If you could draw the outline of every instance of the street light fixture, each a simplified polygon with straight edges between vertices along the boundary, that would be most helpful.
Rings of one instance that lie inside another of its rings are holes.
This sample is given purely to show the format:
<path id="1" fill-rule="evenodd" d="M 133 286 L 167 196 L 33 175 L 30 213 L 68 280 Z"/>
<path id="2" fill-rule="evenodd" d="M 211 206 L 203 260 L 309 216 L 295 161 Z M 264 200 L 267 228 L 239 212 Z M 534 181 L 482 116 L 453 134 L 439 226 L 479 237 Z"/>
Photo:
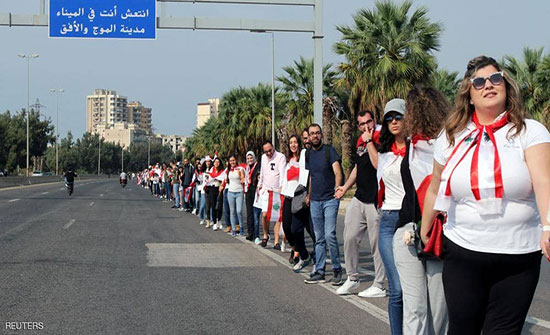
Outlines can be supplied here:
<path id="1" fill-rule="evenodd" d="M 56 93 L 56 138 L 55 142 L 56 158 L 56 175 L 59 175 L 58 166 L 59 168 L 58 160 L 59 162 L 59 151 L 58 147 L 59 135 L 58 133 L 59 129 L 58 119 L 59 113 L 59 93 L 63 93 L 64 89 L 60 88 L 62 89 L 50 89 L 51 94 L 52 93 Z"/>
<path id="2" fill-rule="evenodd" d="M 27 59 L 28 66 L 27 97 L 27 104 L 25 109 L 27 114 L 26 121 L 26 162 L 27 178 L 30 174 L 29 173 L 29 124 L 30 110 L 29 112 L 30 104 L 30 60 L 34 58 L 38 58 L 40 54 L 34 54 L 28 55 L 22 54 L 18 54 L 18 57 L 25 58 Z"/>
<path id="3" fill-rule="evenodd" d="M 274 79 L 275 67 L 274 50 L 275 46 L 274 41 L 274 32 L 263 30 L 251 30 L 251 32 L 256 33 L 266 33 L 271 34 L 271 40 L 272 62 L 272 115 L 272 126 L 271 124 L 272 142 L 272 143 L 275 148 L 275 88 L 274 84 L 275 78 Z"/>

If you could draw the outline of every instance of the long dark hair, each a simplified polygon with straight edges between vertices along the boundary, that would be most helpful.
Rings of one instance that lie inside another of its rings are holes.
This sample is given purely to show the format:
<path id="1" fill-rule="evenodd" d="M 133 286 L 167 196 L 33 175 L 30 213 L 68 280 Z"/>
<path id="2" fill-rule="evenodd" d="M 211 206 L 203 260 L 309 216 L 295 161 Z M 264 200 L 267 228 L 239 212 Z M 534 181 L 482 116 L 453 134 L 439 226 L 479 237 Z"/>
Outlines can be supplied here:
<path id="1" fill-rule="evenodd" d="M 296 157 L 296 161 L 299 161 L 302 147 L 301 139 L 296 134 L 292 134 L 289 138 L 288 143 L 286 148 L 286 152 L 285 154 L 287 163 L 290 161 L 293 155 L 293 154 L 290 148 L 290 141 L 292 138 L 296 138 L 298 145 L 298 147 Z"/>
<path id="2" fill-rule="evenodd" d="M 203 172 L 203 173 L 207 171 L 208 167 L 207 169 L 206 163 L 209 161 L 211 162 L 210 167 L 214 166 L 213 165 L 212 161 L 210 160 L 206 160 L 202 163 L 201 168 L 201 172 Z"/>
<path id="3" fill-rule="evenodd" d="M 379 142 L 380 142 L 378 150 L 381 153 L 385 153 L 391 151 L 392 146 L 395 141 L 395 136 L 391 133 L 389 129 L 388 122 L 384 121 L 383 121 L 381 126 L 380 137 Z"/>

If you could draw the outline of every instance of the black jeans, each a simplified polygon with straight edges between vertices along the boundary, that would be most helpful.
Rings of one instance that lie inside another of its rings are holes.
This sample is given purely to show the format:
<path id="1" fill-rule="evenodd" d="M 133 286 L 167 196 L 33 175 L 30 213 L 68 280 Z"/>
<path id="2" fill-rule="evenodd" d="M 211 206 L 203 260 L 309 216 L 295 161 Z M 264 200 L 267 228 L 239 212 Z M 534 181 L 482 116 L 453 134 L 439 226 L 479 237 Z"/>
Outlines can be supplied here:
<path id="1" fill-rule="evenodd" d="M 311 237 L 313 241 L 313 245 L 315 245 L 315 238 L 313 234 L 312 236 L 313 229 L 311 229 L 310 214 L 309 207 L 305 207 L 297 213 L 292 214 L 292 218 L 291 233 L 293 237 L 295 244 L 295 251 L 299 252 L 301 260 L 304 260 L 308 258 L 309 254 L 307 250 L 305 245 L 304 228 L 309 232 Z"/>
<path id="2" fill-rule="evenodd" d="M 292 232 L 291 228 L 293 223 L 293 215 L 291 210 L 292 208 L 292 198 L 284 196 L 282 224 L 284 233 L 287 240 L 291 247 L 295 247 L 295 239 Z"/>
<path id="3" fill-rule="evenodd" d="M 250 188 L 245 194 L 246 211 L 247 215 L 247 232 L 249 237 L 254 237 L 254 213 L 253 204 L 254 202 L 256 189 L 254 188 Z"/>
<path id="4" fill-rule="evenodd" d="M 522 328 L 535 292 L 539 278 L 541 262 L 541 251 L 525 254 L 495 254 L 472 251 L 459 246 L 448 239 L 444 237 L 444 255 L 443 282 L 449 318 L 449 335 L 479 335 L 483 330 L 483 335 L 521 334 Z"/>
<path id="5" fill-rule="evenodd" d="M 218 205 L 217 207 L 218 199 L 219 187 L 213 186 L 208 186 L 208 200 L 206 203 L 206 217 L 212 221 L 213 223 L 217 223 L 217 221 L 221 219 L 222 210 L 220 208 L 218 211 Z"/>

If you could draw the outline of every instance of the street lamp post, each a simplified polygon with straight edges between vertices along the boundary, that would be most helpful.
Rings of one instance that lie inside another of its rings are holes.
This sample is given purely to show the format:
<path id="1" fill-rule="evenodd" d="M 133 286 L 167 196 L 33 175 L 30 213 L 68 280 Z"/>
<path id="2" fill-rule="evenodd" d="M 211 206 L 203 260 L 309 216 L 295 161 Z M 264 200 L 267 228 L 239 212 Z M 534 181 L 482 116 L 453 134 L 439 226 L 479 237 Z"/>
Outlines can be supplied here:
<path id="1" fill-rule="evenodd" d="M 59 113 L 59 93 L 63 93 L 65 89 L 50 89 L 51 94 L 52 93 L 56 93 L 56 138 L 55 142 L 56 158 L 56 175 L 60 174 L 59 173 L 58 171 L 59 151 L 58 147 L 59 135 L 58 133 L 59 129 L 58 119 Z"/>
<path id="2" fill-rule="evenodd" d="M 273 146 L 275 146 L 275 85 L 275 80 L 274 76 L 275 70 L 275 51 L 274 36 L 274 32 L 263 30 L 251 30 L 251 32 L 258 33 L 267 33 L 271 34 L 271 49 L 272 55 L 271 59 L 272 71 L 272 106 L 272 123 L 271 127 L 272 139 Z"/>
<path id="3" fill-rule="evenodd" d="M 26 162 L 27 178 L 29 175 L 29 151 L 30 147 L 29 142 L 29 121 L 30 113 L 29 109 L 30 105 L 30 60 L 33 58 L 38 58 L 40 54 L 34 54 L 28 55 L 22 54 L 18 54 L 19 57 L 28 59 L 27 60 L 28 66 L 27 91 L 27 107 L 25 108 L 27 117 L 26 124 Z"/>

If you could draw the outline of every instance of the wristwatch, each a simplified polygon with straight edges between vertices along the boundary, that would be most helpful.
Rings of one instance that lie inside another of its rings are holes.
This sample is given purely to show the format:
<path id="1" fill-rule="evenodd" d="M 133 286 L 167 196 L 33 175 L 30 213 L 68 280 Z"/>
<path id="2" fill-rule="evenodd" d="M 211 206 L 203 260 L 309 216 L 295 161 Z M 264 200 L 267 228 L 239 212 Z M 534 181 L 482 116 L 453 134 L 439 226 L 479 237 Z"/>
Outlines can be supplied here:
<path id="1" fill-rule="evenodd" d="M 372 142 L 372 139 L 368 139 L 368 140 L 364 142 L 367 144 Z"/>

